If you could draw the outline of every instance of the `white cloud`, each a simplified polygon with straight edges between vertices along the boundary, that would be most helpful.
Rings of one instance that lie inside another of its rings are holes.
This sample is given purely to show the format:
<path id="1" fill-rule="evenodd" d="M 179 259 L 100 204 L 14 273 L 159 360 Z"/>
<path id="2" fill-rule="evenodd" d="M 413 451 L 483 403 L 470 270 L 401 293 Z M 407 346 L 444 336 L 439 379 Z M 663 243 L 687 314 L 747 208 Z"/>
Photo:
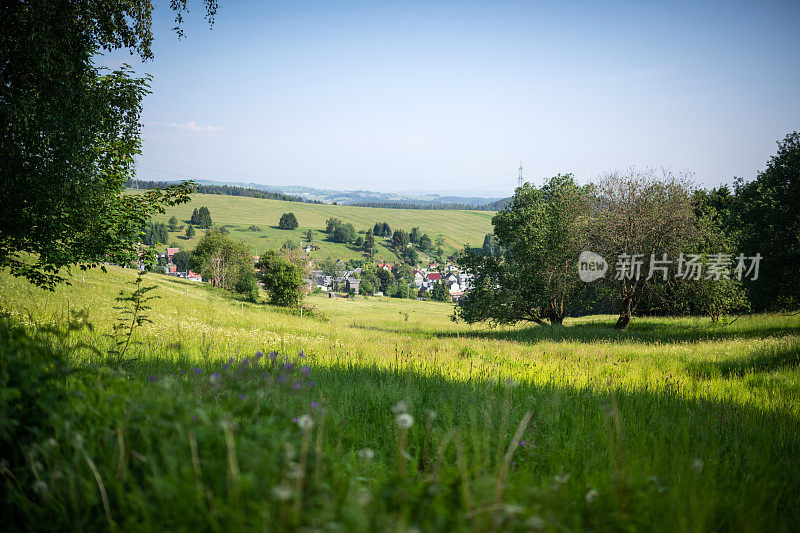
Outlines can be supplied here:
<path id="1" fill-rule="evenodd" d="M 155 126 L 175 128 L 196 133 L 213 133 L 221 131 L 223 128 L 218 126 L 208 125 L 203 126 L 199 125 L 194 121 L 190 120 L 185 122 L 177 123 L 168 123 L 156 121 L 152 121 L 145 124 L 148 126 Z"/>

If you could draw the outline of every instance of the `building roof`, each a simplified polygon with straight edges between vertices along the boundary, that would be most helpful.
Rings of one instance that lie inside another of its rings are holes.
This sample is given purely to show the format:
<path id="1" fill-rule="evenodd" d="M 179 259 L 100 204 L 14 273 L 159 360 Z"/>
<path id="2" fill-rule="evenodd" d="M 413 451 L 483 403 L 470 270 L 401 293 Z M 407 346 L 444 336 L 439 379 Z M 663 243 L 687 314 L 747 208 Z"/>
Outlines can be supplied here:
<path id="1" fill-rule="evenodd" d="M 430 280 L 441 280 L 442 278 L 441 274 L 437 272 L 432 272 L 427 274 L 427 279 Z"/>

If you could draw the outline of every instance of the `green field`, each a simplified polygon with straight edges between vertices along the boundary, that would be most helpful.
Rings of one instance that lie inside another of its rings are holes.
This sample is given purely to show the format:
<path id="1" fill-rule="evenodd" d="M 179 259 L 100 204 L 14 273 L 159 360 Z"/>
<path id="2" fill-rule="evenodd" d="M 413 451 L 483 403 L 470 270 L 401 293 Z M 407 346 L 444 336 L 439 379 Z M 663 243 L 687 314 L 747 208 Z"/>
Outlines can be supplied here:
<path id="1" fill-rule="evenodd" d="M 565 328 L 472 326 L 451 322 L 449 304 L 389 299 L 308 298 L 304 315 L 238 300 L 200 284 L 152 274 L 146 280 L 158 286 L 148 323 L 135 334 L 136 343 L 122 363 L 106 359 L 115 295 L 136 273 L 112 267 L 107 275 L 95 270 L 50 294 L 0 273 L 0 301 L 17 322 L 42 330 L 44 323 L 64 327 L 69 310 L 86 309 L 94 330 L 76 329 L 63 343 L 76 346 L 66 360 L 73 369 L 62 385 L 68 394 L 44 433 L 25 449 L 25 460 L 2 474 L 7 504 L 37 528 L 152 530 L 473 530 L 694 530 L 798 531 L 800 516 L 800 316 L 745 316 L 725 327 L 701 318 L 635 319 L 626 333 L 613 330 L 614 317 L 599 316 L 567 320 Z M 411 421 L 391 408 L 404 401 L 414 423 L 407 430 L 398 425 Z M 259 205 L 266 201 L 215 197 L 230 204 Z M 293 419 L 305 415 L 314 427 L 303 430 Z M 256 351 L 278 355 L 255 358 Z"/>
<path id="2" fill-rule="evenodd" d="M 485 235 L 492 232 L 491 219 L 494 213 L 485 211 L 390 209 L 326 205 L 222 195 L 194 194 L 191 202 L 167 209 L 166 214 L 154 217 L 154 221 L 165 222 L 174 214 L 183 224 L 187 224 L 193 209 L 204 206 L 209 208 L 216 227 L 229 226 L 231 236 L 244 241 L 251 246 L 256 254 L 261 254 L 267 249 L 277 249 L 288 239 L 305 242 L 307 229 L 315 231 L 313 244 L 319 245 L 321 249 L 310 254 L 313 259 L 323 259 L 329 256 L 346 260 L 360 258 L 364 255 L 353 246 L 328 241 L 324 230 L 328 218 L 336 217 L 353 224 L 358 232 L 372 228 L 376 222 L 388 222 L 392 229 L 402 229 L 409 231 L 416 226 L 429 235 L 434 242 L 439 235 L 445 239 L 444 248 L 448 253 L 468 245 L 481 247 Z M 192 250 L 203 233 L 199 231 L 193 239 L 185 240 L 183 230 L 170 234 L 171 240 L 183 249 Z M 299 228 L 295 230 L 282 230 L 277 227 L 281 214 L 292 211 L 298 219 Z M 384 239 L 376 238 L 376 260 L 396 260 L 396 255 L 384 245 Z M 251 225 L 260 226 L 261 232 L 248 229 Z"/>

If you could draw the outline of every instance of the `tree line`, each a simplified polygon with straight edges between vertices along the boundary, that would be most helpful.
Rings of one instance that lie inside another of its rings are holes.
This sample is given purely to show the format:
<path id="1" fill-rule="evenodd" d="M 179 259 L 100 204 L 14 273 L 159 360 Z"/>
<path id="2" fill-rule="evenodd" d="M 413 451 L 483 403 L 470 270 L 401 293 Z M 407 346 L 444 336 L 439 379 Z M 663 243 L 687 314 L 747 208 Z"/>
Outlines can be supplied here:
<path id="1" fill-rule="evenodd" d="M 742 311 L 771 311 L 796 309 L 800 302 L 800 134 L 793 132 L 779 143 L 779 149 L 756 179 L 748 183 L 737 177 L 732 186 L 725 185 L 707 190 L 696 187 L 689 177 L 635 170 L 608 174 L 596 184 L 578 185 L 572 175 L 556 175 L 539 188 L 529 184 L 519 187 L 505 208 L 493 216 L 494 233 L 486 238 L 482 250 L 463 250 L 457 263 L 474 275 L 472 287 L 455 316 L 468 322 L 488 321 L 507 323 L 530 321 L 542 324 L 561 324 L 565 317 L 598 312 L 617 312 L 617 328 L 626 329 L 635 314 L 704 314 L 717 321 L 727 313 Z M 583 280 L 582 275 L 592 277 L 596 268 L 597 279 Z"/>
<path id="2" fill-rule="evenodd" d="M 272 199 L 285 201 L 318 204 L 323 204 L 318 200 L 309 200 L 302 197 L 275 192 L 266 191 L 254 188 L 230 185 L 222 185 L 196 184 L 196 193 L 238 196 L 257 198 Z M 155 189 L 162 188 L 175 184 L 171 182 L 130 179 L 126 181 L 125 186 L 132 189 Z"/>

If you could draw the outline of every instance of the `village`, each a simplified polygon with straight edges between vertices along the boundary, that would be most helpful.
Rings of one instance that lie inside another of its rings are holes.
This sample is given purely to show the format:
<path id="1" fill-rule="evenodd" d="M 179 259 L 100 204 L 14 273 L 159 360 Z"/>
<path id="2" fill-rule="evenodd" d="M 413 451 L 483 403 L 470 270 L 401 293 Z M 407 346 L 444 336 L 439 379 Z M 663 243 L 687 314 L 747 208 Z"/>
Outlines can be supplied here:
<path id="1" fill-rule="evenodd" d="M 313 261 L 307 256 L 303 256 L 308 273 L 305 279 L 306 291 L 327 294 L 331 299 L 339 295 L 354 297 L 358 295 L 377 297 L 389 295 L 368 285 L 366 292 L 362 283 L 364 276 L 382 271 L 389 273 L 399 283 L 407 283 L 409 288 L 408 297 L 422 300 L 434 297 L 434 291 L 438 284 L 443 286 L 445 298 L 459 304 L 471 285 L 472 275 L 459 268 L 450 256 L 445 263 L 431 262 L 426 267 L 410 268 L 406 263 L 367 262 L 362 266 L 348 268 L 353 263 L 336 259 L 327 270 L 319 268 L 318 261 Z M 159 265 L 156 270 L 167 275 L 186 279 L 190 281 L 204 282 L 202 274 L 193 271 L 189 268 L 180 268 L 176 256 L 181 250 L 176 247 L 167 247 L 163 253 L 158 253 Z M 319 247 L 306 245 L 300 249 L 308 254 Z M 254 267 L 260 262 L 260 256 L 253 256 Z M 139 263 L 138 270 L 145 270 L 144 263 Z"/>

